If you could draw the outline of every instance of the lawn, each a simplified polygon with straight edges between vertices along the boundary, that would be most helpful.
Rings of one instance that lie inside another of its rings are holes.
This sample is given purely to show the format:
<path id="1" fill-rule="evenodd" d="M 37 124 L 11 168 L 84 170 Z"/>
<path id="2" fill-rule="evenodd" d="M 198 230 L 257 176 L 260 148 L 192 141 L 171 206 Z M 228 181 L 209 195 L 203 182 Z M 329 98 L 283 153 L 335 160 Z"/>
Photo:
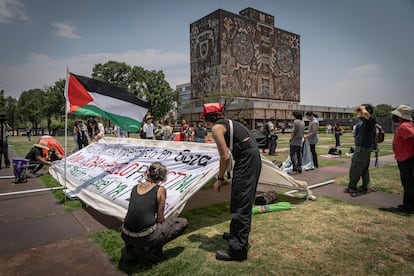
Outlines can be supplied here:
<path id="1" fill-rule="evenodd" d="M 253 215 L 249 257 L 245 262 L 218 262 L 214 257 L 217 250 L 226 248 L 227 244 L 221 237 L 223 231 L 228 231 L 230 219 L 228 202 L 183 212 L 181 216 L 189 219 L 189 226 L 184 235 L 164 246 L 167 260 L 155 265 L 149 264 L 143 257 L 131 265 L 120 261 L 123 244 L 119 229 L 110 229 L 90 235 L 101 247 L 116 268 L 131 275 L 308 275 L 414 275 L 414 217 L 396 212 L 342 202 L 324 197 L 318 197 L 316 201 L 299 201 L 282 195 L 278 201 L 290 201 L 293 205 L 292 210 Z M 379 169 L 373 168 L 371 174 L 374 189 L 397 194 L 402 193 L 397 166 L 387 166 Z M 11 137 L 10 143 L 19 155 L 24 155 L 33 145 L 20 137 Z M 278 156 L 268 157 L 283 160 L 288 154 L 288 135 L 279 135 Z M 323 155 L 334 142 L 334 138 L 322 133 L 316 150 Z M 381 152 L 390 152 L 391 135 L 381 146 Z M 352 137 L 345 134 L 343 138 L 343 145 L 352 145 Z M 41 179 L 49 185 L 56 185 L 51 177 L 46 175 Z M 335 180 L 341 184 L 346 183 L 346 176 Z M 77 206 L 68 206 L 67 210 L 83 207 L 79 201 Z M 330 161 L 321 159 L 321 165 L 328 165 Z"/>

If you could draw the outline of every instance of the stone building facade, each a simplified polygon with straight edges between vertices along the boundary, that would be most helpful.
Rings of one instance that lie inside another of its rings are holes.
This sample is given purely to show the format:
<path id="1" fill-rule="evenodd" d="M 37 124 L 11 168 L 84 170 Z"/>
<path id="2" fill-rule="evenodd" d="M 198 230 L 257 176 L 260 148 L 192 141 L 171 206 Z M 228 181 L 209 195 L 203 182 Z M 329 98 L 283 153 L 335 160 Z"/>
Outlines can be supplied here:
<path id="1" fill-rule="evenodd" d="M 251 8 L 247 8 L 236 14 L 219 9 L 196 21 L 190 25 L 191 88 L 190 99 L 184 102 L 179 111 L 181 116 L 185 117 L 191 121 L 198 121 L 203 103 L 210 102 L 220 102 L 225 105 L 226 117 L 235 119 L 242 118 L 247 121 L 253 127 L 271 117 L 282 121 L 291 119 L 292 110 L 299 110 L 300 94 L 300 36 L 275 27 L 274 16 L 265 13 Z"/>

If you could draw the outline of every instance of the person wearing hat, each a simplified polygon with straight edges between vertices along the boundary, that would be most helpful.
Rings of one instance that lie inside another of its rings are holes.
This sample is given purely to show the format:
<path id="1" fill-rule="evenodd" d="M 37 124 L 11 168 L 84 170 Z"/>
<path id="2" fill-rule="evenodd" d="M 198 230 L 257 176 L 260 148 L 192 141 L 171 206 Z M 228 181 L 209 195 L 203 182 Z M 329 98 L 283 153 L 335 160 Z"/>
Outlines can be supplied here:
<path id="1" fill-rule="evenodd" d="M 223 238 L 229 241 L 229 245 L 227 250 L 220 250 L 216 252 L 216 259 L 226 261 L 241 261 L 247 258 L 249 246 L 249 235 L 251 227 L 252 205 L 255 198 L 257 186 L 262 166 L 260 152 L 256 140 L 250 135 L 250 131 L 239 122 L 232 120 L 227 120 L 223 118 L 223 106 L 218 103 L 209 103 L 203 105 L 203 116 L 206 126 L 211 129 L 218 151 L 220 158 L 218 176 L 213 188 L 219 192 L 226 172 L 228 163 L 232 155 L 235 162 L 233 170 L 233 176 L 231 186 L 230 213 L 231 213 L 230 233 L 224 233 Z M 229 153 L 229 148 L 233 149 L 232 153 Z"/>
<path id="2" fill-rule="evenodd" d="M 408 213 L 414 213 L 414 125 L 412 121 L 412 107 L 405 105 L 399 105 L 395 110 L 391 112 L 393 122 L 397 123 L 393 140 L 393 149 L 400 173 L 400 178 L 404 189 L 403 204 L 398 206 L 397 210 Z"/>
<path id="3" fill-rule="evenodd" d="M 25 158 L 29 160 L 29 170 L 27 174 L 28 177 L 37 177 L 36 173 L 45 165 L 51 166 L 52 164 L 53 163 L 47 160 L 47 154 L 48 156 L 49 149 L 44 141 L 40 141 L 39 143 L 33 145 L 33 146 Z"/>
<path id="4" fill-rule="evenodd" d="M 152 123 L 153 119 L 153 116 L 149 115 L 146 116 L 146 121 L 143 127 L 143 131 L 145 134 L 146 139 L 148 139 L 152 140 L 154 135 L 154 124 Z"/>
<path id="5" fill-rule="evenodd" d="M 370 180 L 369 169 L 371 152 L 374 141 L 376 129 L 375 125 L 376 121 L 373 116 L 373 106 L 369 104 L 362 104 L 355 109 L 357 115 L 358 121 L 357 121 L 354 133 L 355 139 L 355 149 L 351 160 L 351 164 L 349 172 L 349 183 L 347 188 L 345 188 L 343 192 L 352 194 L 350 196 L 355 196 L 359 193 L 365 193 L 369 192 Z M 362 184 L 361 188 L 357 189 L 357 184 L 359 181 L 362 177 Z"/>

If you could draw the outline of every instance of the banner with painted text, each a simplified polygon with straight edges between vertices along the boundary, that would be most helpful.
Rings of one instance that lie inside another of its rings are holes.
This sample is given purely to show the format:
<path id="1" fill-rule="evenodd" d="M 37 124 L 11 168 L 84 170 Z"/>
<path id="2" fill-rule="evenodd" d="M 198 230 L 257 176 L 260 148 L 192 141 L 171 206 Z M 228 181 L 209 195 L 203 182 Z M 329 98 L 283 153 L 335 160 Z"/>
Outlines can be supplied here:
<path id="1" fill-rule="evenodd" d="M 127 212 L 131 190 L 136 184 L 145 179 L 145 173 L 149 165 L 156 161 L 162 162 L 168 169 L 167 181 L 161 184 L 167 191 L 165 213 L 166 217 L 179 215 L 189 198 L 199 190 L 213 177 L 217 174 L 219 165 L 219 157 L 215 143 L 197 143 L 121 138 L 109 138 L 105 137 L 100 142 L 94 143 L 62 160 L 53 163 L 49 170 L 52 176 L 62 185 L 66 187 L 85 203 L 98 211 L 118 218 L 123 220 Z M 264 157 L 262 157 L 263 167 L 259 182 L 263 184 L 274 185 L 304 190 L 308 196 L 312 195 L 305 182 L 295 180 L 275 166 Z"/>

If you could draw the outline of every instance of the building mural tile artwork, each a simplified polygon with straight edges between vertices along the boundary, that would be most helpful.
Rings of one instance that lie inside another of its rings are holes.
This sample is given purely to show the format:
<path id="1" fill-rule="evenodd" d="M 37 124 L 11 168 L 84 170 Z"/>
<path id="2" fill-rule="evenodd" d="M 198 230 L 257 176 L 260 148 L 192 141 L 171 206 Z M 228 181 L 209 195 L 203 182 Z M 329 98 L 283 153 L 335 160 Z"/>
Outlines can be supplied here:
<path id="1" fill-rule="evenodd" d="M 190 25 L 191 73 L 191 84 L 192 98 L 199 99 L 214 93 L 218 94 L 230 92 L 238 97 L 278 100 L 293 102 L 300 102 L 300 36 L 274 27 L 274 17 L 251 8 L 246 8 L 238 15 L 220 9 L 204 17 Z"/>

